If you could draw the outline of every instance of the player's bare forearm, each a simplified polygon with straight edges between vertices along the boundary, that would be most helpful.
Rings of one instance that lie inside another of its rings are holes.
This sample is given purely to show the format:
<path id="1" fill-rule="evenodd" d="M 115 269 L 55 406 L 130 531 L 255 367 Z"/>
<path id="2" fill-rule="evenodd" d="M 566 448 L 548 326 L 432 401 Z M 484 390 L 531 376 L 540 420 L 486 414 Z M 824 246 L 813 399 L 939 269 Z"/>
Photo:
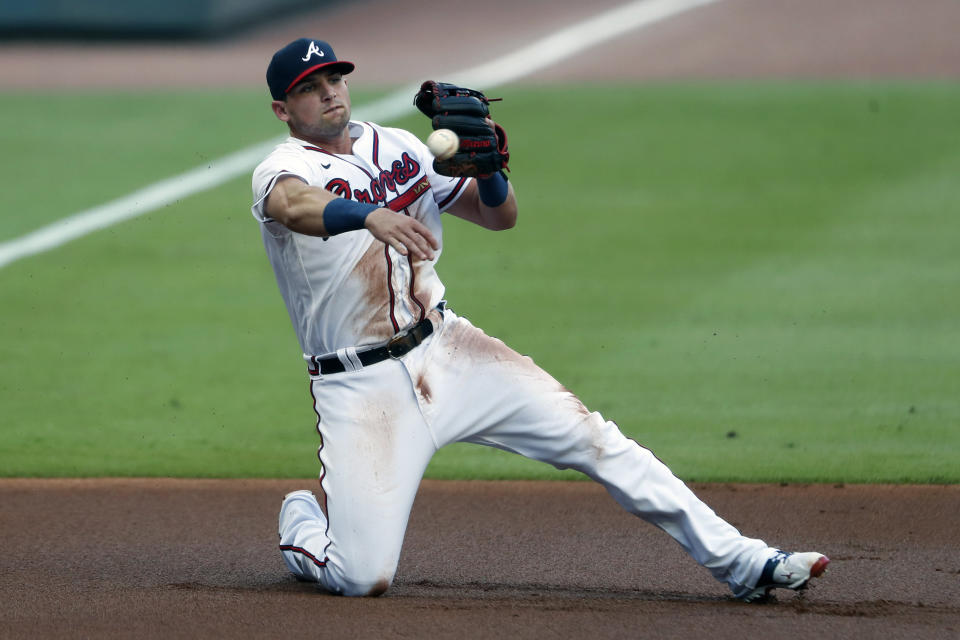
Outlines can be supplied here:
<path id="1" fill-rule="evenodd" d="M 495 207 L 489 207 L 480 200 L 476 180 L 466 188 L 463 195 L 448 211 L 456 216 L 490 230 L 496 231 L 509 229 L 515 226 L 518 214 L 517 200 L 512 185 L 508 183 L 508 191 L 506 199 L 503 203 Z"/>
<path id="2" fill-rule="evenodd" d="M 291 230 L 302 234 L 323 237 L 331 235 L 325 225 L 324 216 L 325 207 L 339 197 L 324 189 L 309 186 L 298 179 L 290 177 L 275 185 L 266 203 L 266 213 Z M 421 259 L 432 259 L 434 250 L 439 249 L 439 243 L 429 230 L 417 220 L 385 208 L 378 208 L 367 214 L 363 224 L 377 239 L 391 246 L 404 256 L 410 253 Z"/>
<path id="3" fill-rule="evenodd" d="M 270 193 L 266 202 L 265 211 L 269 216 L 295 232 L 314 236 L 325 237 L 329 235 L 323 223 L 323 212 L 326 205 L 336 197 L 330 192 L 322 188 L 309 186 L 293 176 L 279 180 Z"/>

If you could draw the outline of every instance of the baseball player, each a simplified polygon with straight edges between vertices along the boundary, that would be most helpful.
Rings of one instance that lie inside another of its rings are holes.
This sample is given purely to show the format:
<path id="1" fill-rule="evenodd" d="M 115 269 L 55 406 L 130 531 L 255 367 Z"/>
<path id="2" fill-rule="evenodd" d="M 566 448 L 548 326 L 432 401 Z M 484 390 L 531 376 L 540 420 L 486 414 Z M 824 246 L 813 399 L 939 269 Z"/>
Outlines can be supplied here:
<path id="1" fill-rule="evenodd" d="M 266 70 L 274 115 L 289 127 L 290 138 L 276 147 L 253 172 L 253 212 L 306 361 L 322 444 L 319 449 L 323 504 L 309 491 L 296 491 L 284 497 L 279 518 L 280 551 L 291 573 L 332 593 L 357 596 L 382 594 L 393 580 L 411 507 L 425 468 L 435 451 L 452 442 L 469 442 L 510 451 L 566 469 L 576 469 L 603 485 L 623 508 L 664 530 L 741 600 L 763 600 L 774 587 L 801 588 L 825 570 L 829 560 L 820 553 L 785 553 L 742 535 L 697 498 L 659 459 L 583 403 L 531 360 L 479 329 L 445 305 L 443 285 L 434 269 L 443 247 L 443 213 L 494 230 L 513 228 L 519 213 L 513 187 L 503 173 L 509 158 L 505 131 L 489 117 L 489 100 L 480 92 L 435 82 L 424 83 L 414 102 L 439 127 L 459 133 L 460 147 L 453 157 L 438 161 L 411 132 L 350 120 L 351 106 L 346 78 L 355 64 L 338 59 L 328 42 L 303 38 L 276 52 Z"/>

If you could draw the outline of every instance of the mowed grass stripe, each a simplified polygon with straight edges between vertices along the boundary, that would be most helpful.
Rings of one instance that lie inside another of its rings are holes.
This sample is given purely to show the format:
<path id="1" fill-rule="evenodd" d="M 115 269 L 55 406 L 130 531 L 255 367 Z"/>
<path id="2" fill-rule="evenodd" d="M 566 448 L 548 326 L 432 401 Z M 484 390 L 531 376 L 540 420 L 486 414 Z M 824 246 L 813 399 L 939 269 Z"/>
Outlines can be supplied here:
<path id="1" fill-rule="evenodd" d="M 517 230 L 496 235 L 450 220 L 440 270 L 455 309 L 536 360 L 601 412 L 691 480 L 880 481 L 957 482 L 957 348 L 955 292 L 960 266 L 949 245 L 957 230 L 948 206 L 957 199 L 958 146 L 947 126 L 960 104 L 960 91 L 949 87 L 906 85 L 608 87 L 594 122 L 573 128 L 567 111 L 544 112 L 542 104 L 558 103 L 569 89 L 506 90 L 497 113 L 511 134 L 512 168 L 524 212 Z M 0 403 L 4 407 L 0 473 L 10 475 L 310 476 L 316 474 L 314 419 L 296 344 L 250 216 L 248 180 L 240 179 L 167 208 L 162 216 L 139 219 L 6 269 L 0 287 L 4 339 L 0 345 Z M 572 477 L 536 463 L 475 447 L 454 447 L 439 453 L 429 473 L 438 477 Z M 179 96 L 183 120 L 210 123 L 212 113 L 197 114 L 195 101 Z M 117 165 L 111 179 L 132 180 L 141 169 Z M 412 117 L 401 123 L 422 135 L 430 125 Z M 43 191 L 32 207 L 61 196 Z"/>

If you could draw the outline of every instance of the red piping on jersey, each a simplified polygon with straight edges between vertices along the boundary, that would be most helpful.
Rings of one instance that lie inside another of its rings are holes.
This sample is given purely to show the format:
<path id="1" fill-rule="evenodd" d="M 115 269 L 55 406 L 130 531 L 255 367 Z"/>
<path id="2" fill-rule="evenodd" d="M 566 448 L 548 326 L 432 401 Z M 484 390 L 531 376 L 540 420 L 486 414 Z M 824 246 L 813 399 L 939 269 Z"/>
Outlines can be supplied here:
<path id="1" fill-rule="evenodd" d="M 395 297 L 392 285 L 392 273 L 393 267 L 389 252 L 389 245 L 384 244 L 384 255 L 387 262 L 387 286 L 389 293 L 389 312 L 390 320 L 394 329 L 394 333 L 398 333 L 400 329 L 395 314 Z"/>
<path id="2" fill-rule="evenodd" d="M 441 211 L 443 210 L 446 205 L 450 203 L 466 184 L 467 178 L 464 177 L 460 179 L 450 195 L 441 202 L 438 205 Z"/>
<path id="3" fill-rule="evenodd" d="M 415 294 L 414 289 L 415 280 L 416 276 L 416 272 L 413 266 L 413 259 L 412 255 L 408 254 L 407 259 L 411 274 L 409 292 L 411 300 L 420 308 L 420 314 L 417 323 L 425 318 L 425 307 L 418 299 Z"/>
<path id="4" fill-rule="evenodd" d="M 386 203 L 385 206 L 396 212 L 402 211 L 408 207 L 429 191 L 430 187 L 429 180 L 425 176 L 409 189 L 398 197 Z M 392 277 L 393 265 L 389 252 L 389 245 L 384 245 L 384 256 L 387 262 L 386 284 L 389 294 L 389 317 L 395 333 L 399 332 L 400 328 L 396 315 L 396 296 L 392 284 Z M 415 296 L 413 290 L 415 275 L 412 263 L 412 256 L 407 255 L 411 273 L 409 294 L 411 299 L 420 309 L 420 316 L 418 321 L 425 317 L 425 307 Z"/>
<path id="5" fill-rule="evenodd" d="M 379 137 L 378 133 L 375 128 L 371 126 L 371 130 L 373 134 L 372 157 L 374 165 L 381 169 L 379 162 Z"/>

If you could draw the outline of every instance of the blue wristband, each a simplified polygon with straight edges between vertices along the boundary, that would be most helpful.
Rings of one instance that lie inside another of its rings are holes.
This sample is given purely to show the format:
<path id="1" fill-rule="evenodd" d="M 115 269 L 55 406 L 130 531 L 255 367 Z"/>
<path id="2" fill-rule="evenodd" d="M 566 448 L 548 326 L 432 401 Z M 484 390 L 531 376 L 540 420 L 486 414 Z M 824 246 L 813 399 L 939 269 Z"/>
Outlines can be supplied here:
<path id="1" fill-rule="evenodd" d="M 506 178 L 502 172 L 498 172 L 487 178 L 478 178 L 477 181 L 480 200 L 485 205 L 489 207 L 496 207 L 502 204 L 506 201 L 508 194 L 508 183 Z"/>
<path id="2" fill-rule="evenodd" d="M 364 228 L 364 223 L 367 216 L 379 207 L 373 204 L 357 202 L 343 198 L 337 198 L 327 203 L 323 211 L 323 225 L 328 235 L 336 235 L 344 232 L 358 230 Z"/>

